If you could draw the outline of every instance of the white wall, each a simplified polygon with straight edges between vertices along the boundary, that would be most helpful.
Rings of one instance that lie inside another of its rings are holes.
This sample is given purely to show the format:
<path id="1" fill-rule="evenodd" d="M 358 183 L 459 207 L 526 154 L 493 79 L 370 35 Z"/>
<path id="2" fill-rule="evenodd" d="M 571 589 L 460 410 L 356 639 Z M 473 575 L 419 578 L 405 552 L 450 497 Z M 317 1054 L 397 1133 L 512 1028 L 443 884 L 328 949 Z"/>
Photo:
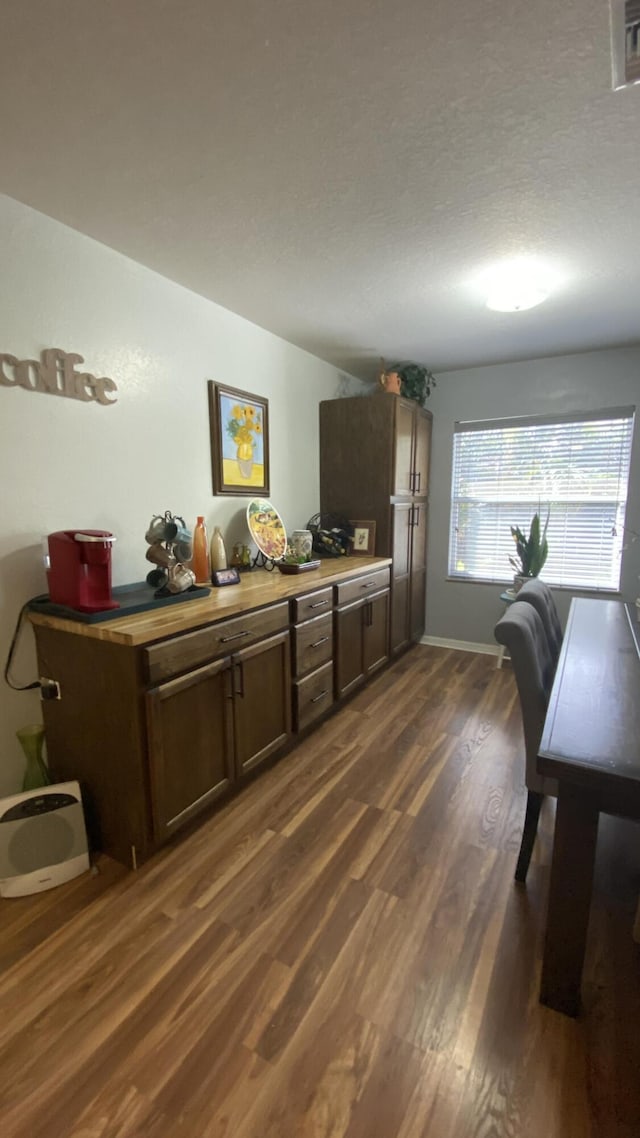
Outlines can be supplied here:
<path id="1" fill-rule="evenodd" d="M 494 646 L 493 627 L 504 609 L 499 599 L 500 586 L 447 580 L 453 429 L 455 421 L 490 419 L 520 415 L 587 410 L 640 404 L 640 346 L 562 356 L 442 374 L 429 405 L 435 417 L 431 477 L 427 603 L 427 636 Z M 640 595 L 640 541 L 629 537 L 622 561 L 621 596 L 630 602 Z M 626 524 L 640 534 L 640 427 L 636 421 Z M 564 624 L 573 592 L 559 591 L 555 593 Z"/>
<path id="2" fill-rule="evenodd" d="M 5 197 L 0 197 L 0 241 L 3 268 L 0 283 L 0 351 L 38 360 L 43 348 L 55 347 L 82 355 L 91 374 L 111 377 L 118 385 L 116 405 L 107 407 L 0 385 L 0 484 L 2 488 L 2 524 L 0 528 L 0 641 L 4 662 L 20 607 L 26 599 L 47 592 L 41 545 L 43 534 L 72 527 L 105 528 L 118 536 L 113 559 L 113 584 L 144 580 L 147 570 L 144 535 L 152 514 L 170 509 L 193 525 L 197 514 L 204 513 L 209 529 L 219 523 L 229 543 L 249 538 L 243 515 L 248 499 L 212 496 L 206 380 L 210 379 L 268 397 L 270 418 L 271 495 L 288 529 L 302 526 L 318 508 L 318 401 L 345 392 L 345 378 L 327 364 L 89 239 Z M 19 726 L 41 720 L 38 694 L 12 692 L 5 684 L 0 685 L 0 796 L 20 788 L 24 760 L 14 733 Z M 13 674 L 23 684 L 37 676 L 32 630 L 23 629 Z"/>

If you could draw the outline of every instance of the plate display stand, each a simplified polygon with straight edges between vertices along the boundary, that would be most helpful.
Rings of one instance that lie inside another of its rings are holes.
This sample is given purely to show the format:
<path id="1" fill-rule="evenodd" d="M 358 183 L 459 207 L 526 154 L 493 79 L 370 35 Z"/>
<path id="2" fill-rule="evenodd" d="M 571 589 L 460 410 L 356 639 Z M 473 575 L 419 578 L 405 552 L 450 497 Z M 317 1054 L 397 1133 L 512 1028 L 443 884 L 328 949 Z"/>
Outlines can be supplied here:
<path id="1" fill-rule="evenodd" d="M 260 550 L 259 549 L 252 562 L 252 568 L 263 568 L 270 573 L 275 568 L 276 562 L 273 558 L 269 557 Z"/>

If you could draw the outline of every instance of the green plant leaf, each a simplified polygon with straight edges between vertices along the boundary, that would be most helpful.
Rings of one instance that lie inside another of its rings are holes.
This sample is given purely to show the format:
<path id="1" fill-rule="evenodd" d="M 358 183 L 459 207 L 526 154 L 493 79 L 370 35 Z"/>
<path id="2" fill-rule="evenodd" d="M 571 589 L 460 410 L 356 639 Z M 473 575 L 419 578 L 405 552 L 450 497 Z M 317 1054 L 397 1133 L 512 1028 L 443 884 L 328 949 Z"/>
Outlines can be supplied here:
<path id="1" fill-rule="evenodd" d="M 528 539 L 519 526 L 510 526 L 511 533 L 516 546 L 517 562 L 514 557 L 509 556 L 509 562 L 521 576 L 530 577 L 538 576 L 547 559 L 548 553 L 548 545 L 546 537 L 550 514 L 549 506 L 542 535 L 540 529 L 540 513 L 536 512 L 531 520 Z"/>

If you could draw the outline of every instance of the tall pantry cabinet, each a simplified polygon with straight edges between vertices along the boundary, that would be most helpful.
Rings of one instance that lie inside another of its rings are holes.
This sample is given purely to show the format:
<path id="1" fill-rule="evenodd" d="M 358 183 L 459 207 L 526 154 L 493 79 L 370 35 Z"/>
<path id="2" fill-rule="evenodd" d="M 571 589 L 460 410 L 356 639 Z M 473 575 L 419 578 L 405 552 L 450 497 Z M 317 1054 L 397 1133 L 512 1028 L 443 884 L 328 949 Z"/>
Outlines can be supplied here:
<path id="1" fill-rule="evenodd" d="M 390 652 L 397 653 L 422 635 L 425 625 L 427 532 L 432 414 L 413 401 L 385 392 L 370 396 L 345 398 L 320 402 L 320 508 L 322 513 L 340 515 L 350 520 L 374 521 L 376 525 L 375 555 L 393 557 L 390 635 Z"/>

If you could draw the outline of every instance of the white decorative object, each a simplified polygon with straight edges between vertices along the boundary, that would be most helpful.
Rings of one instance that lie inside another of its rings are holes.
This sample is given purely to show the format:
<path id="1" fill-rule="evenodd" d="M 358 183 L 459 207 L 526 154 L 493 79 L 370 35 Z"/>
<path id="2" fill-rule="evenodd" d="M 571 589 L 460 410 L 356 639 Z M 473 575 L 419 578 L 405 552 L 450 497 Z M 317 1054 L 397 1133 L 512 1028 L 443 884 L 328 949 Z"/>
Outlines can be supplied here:
<path id="1" fill-rule="evenodd" d="M 290 545 L 296 557 L 310 557 L 312 552 L 312 533 L 307 529 L 297 529 L 292 532 L 290 540 Z"/>

